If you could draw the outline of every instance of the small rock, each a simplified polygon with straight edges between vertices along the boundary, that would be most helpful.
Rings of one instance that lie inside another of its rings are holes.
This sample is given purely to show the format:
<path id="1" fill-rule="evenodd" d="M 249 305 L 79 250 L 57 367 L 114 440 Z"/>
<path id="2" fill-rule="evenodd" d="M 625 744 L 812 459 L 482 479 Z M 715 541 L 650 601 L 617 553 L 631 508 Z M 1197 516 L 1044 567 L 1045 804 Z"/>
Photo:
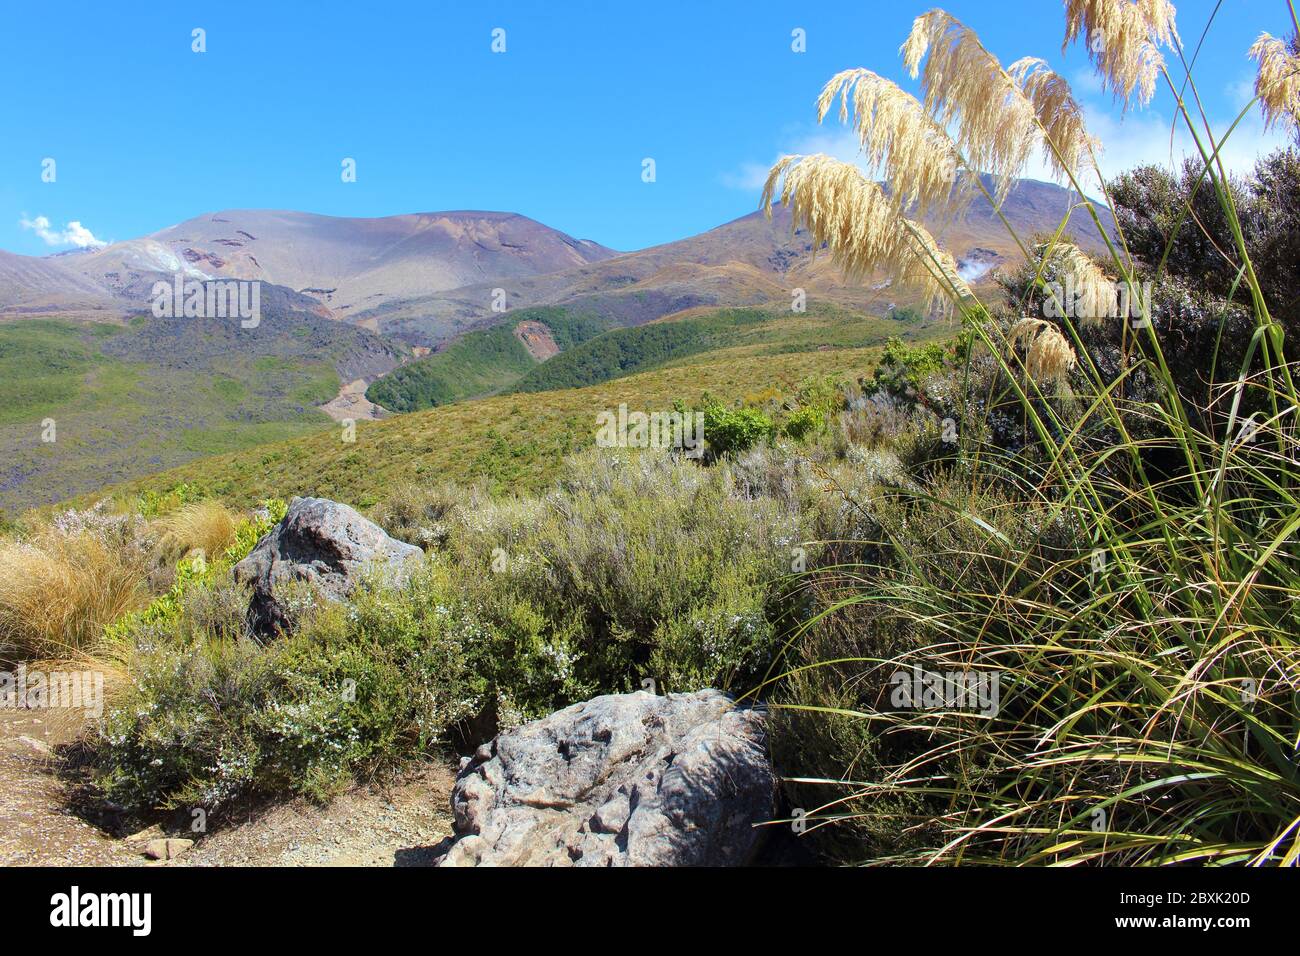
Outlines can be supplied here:
<path id="1" fill-rule="evenodd" d="M 142 845 L 154 840 L 161 840 L 164 836 L 161 826 L 154 825 L 130 835 L 125 838 L 127 843 Z"/>
<path id="2" fill-rule="evenodd" d="M 20 735 L 17 739 L 28 746 L 32 749 L 44 755 L 48 755 L 52 753 L 52 749 L 47 743 L 25 735 Z"/>
<path id="3" fill-rule="evenodd" d="M 147 843 L 144 850 L 144 855 L 152 860 L 175 860 L 191 849 L 194 844 L 193 840 L 174 838 L 152 840 Z"/>

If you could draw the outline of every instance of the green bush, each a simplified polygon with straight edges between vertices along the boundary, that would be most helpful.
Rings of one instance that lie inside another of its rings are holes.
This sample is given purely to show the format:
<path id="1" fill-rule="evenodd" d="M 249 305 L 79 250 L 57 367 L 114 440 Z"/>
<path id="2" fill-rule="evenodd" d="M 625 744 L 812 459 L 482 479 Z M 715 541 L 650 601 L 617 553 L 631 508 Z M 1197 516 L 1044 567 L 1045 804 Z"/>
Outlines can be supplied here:
<path id="1" fill-rule="evenodd" d="M 635 690 L 647 677 L 668 690 L 692 690 L 707 686 L 747 688 L 771 663 L 776 632 L 766 612 L 775 586 L 788 570 L 790 549 L 801 541 L 800 517 L 771 501 L 741 501 L 725 471 L 703 469 L 665 454 L 602 451 L 586 453 L 569 462 L 557 491 L 539 503 L 495 503 L 463 512 L 450 531 L 447 549 L 465 598 L 460 610 L 483 637 L 483 674 L 522 714 L 537 715 L 598 692 Z"/>
<path id="2" fill-rule="evenodd" d="M 771 418 L 757 409 L 732 407 L 706 395 L 702 404 L 704 419 L 704 433 L 710 452 L 714 457 L 746 451 L 760 443 L 771 441 L 775 437 L 777 429 Z"/>
<path id="3" fill-rule="evenodd" d="M 734 451 L 712 468 L 663 452 L 592 450 L 569 459 L 552 491 L 540 498 L 491 497 L 483 488 L 399 486 L 371 512 L 389 532 L 427 547 L 427 560 L 404 589 L 364 587 L 350 605 L 322 603 L 294 591 L 294 633 L 263 645 L 252 637 L 246 621 L 247 593 L 230 582 L 230 568 L 285 511 L 278 501 L 238 527 L 236 545 L 213 561 L 180 560 L 168 590 L 109 629 L 132 674 L 131 688 L 114 705 L 92 749 L 99 783 L 112 799 L 135 808 L 203 807 L 212 812 L 248 800 L 294 794 L 323 799 L 356 777 L 398 764 L 436 741 L 463 736 L 476 743 L 492 731 L 596 695 L 640 689 L 649 680 L 660 693 L 716 687 L 744 694 L 757 686 L 775 665 L 783 636 L 808 606 L 789 573 L 816 564 L 824 541 L 842 541 L 860 532 L 861 509 L 828 492 L 826 481 L 865 496 L 875 473 L 842 459 L 833 443 L 807 445 L 798 455 L 765 441 L 735 440 Z M 819 422 L 844 399 L 837 385 L 811 382 L 789 401 Z M 761 435 L 772 437 L 772 419 L 762 415 Z"/>
<path id="4" fill-rule="evenodd" d="M 444 739 L 449 726 L 477 711 L 483 686 L 468 669 L 466 646 L 448 611 L 445 579 L 432 567 L 403 589 L 363 588 L 350 605 L 322 603 L 309 612 L 294 635 L 264 646 L 239 633 L 243 605 L 218 599 L 224 585 L 202 586 L 189 593 L 168 641 L 143 642 L 132 667 L 133 687 L 108 716 L 94 748 L 99 784 L 110 799 L 137 809 L 203 808 L 212 814 L 247 799 L 296 795 L 323 800 L 358 774 L 379 772 Z M 200 621 L 195 615 L 225 604 L 226 628 Z"/>

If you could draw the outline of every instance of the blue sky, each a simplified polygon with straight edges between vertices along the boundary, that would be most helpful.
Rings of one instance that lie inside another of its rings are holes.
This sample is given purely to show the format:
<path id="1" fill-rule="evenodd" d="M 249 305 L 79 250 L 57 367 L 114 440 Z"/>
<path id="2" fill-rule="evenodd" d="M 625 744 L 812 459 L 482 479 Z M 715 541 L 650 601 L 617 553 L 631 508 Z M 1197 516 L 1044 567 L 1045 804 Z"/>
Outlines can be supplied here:
<path id="1" fill-rule="evenodd" d="M 863 66 L 904 82 L 896 51 L 914 18 L 934 0 L 823 2 L 537 2 L 303 3 L 99 3 L 10 4 L 0 42 L 0 81 L 7 92 L 0 117 L 0 249 L 31 254 L 54 253 L 84 242 L 133 238 L 202 213 L 225 208 L 284 208 L 359 217 L 447 209 L 498 209 L 519 212 L 582 238 L 629 250 L 701 232 L 756 208 L 760 174 L 780 153 L 826 151 L 852 157 L 851 139 L 837 126 L 816 127 L 812 104 L 823 82 L 842 67 Z M 1062 53 L 1063 21 L 1058 0 L 952 0 L 943 6 L 977 30 L 1004 63 L 1028 54 L 1043 56 L 1072 81 L 1106 147 L 1106 172 L 1169 158 L 1169 96 L 1123 118 L 1098 88 L 1080 48 Z M 1212 120 L 1224 126 L 1248 98 L 1253 71 L 1245 52 L 1260 30 L 1289 34 L 1285 0 L 1225 0 L 1197 72 Z M 1282 141 L 1251 118 L 1228 156 L 1239 168 L 1260 150 Z M 1179 27 L 1189 45 L 1200 35 L 1215 0 L 1180 0 Z M 357 164 L 356 183 L 341 182 L 341 161 L 350 156 Z M 206 30 L 206 53 L 191 51 L 193 28 Z M 505 29 L 506 53 L 492 53 L 492 30 Z M 642 182 L 642 160 L 655 159 L 656 182 Z M 795 28 L 806 31 L 806 53 L 791 51 Z M 42 182 L 42 161 L 55 159 L 56 182 Z"/>

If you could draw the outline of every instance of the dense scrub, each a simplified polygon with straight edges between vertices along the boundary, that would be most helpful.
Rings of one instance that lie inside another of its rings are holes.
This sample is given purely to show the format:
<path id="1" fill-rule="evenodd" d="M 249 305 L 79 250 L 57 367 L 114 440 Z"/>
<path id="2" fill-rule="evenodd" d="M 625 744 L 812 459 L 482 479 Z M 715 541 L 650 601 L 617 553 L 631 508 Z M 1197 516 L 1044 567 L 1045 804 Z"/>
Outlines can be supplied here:
<path id="1" fill-rule="evenodd" d="M 496 392 L 508 388 L 528 373 L 538 363 L 513 331 L 522 322 L 536 322 L 546 326 L 559 349 L 565 350 L 600 334 L 607 326 L 598 319 L 587 315 L 572 315 L 560 307 L 541 307 L 510 312 L 503 324 L 466 333 L 439 351 L 403 366 L 373 382 L 367 390 L 367 397 L 373 402 L 395 412 L 407 412 L 430 408 Z"/>
<path id="2" fill-rule="evenodd" d="M 711 352 L 745 344 L 781 352 L 832 347 L 866 347 L 882 344 L 890 335 L 919 334 L 924 326 L 923 317 L 904 310 L 883 319 L 818 305 L 805 314 L 778 311 L 771 308 L 719 309 L 700 315 L 612 330 L 565 351 L 530 370 L 512 389 L 518 392 L 534 392 L 593 385 Z"/>
<path id="3" fill-rule="evenodd" d="M 782 637 L 808 608 L 790 573 L 817 561 L 827 544 L 852 537 L 859 515 L 822 487 L 826 480 L 857 487 L 873 473 L 897 468 L 891 456 L 849 446 L 838 423 L 850 400 L 833 382 L 816 379 L 789 395 L 767 394 L 747 408 L 707 402 L 717 441 L 706 465 L 662 451 L 596 449 L 570 458 L 550 490 L 536 497 L 494 496 L 477 487 L 413 485 L 396 488 L 372 513 L 389 532 L 427 549 L 423 569 L 399 589 L 375 581 L 347 607 L 295 595 L 294 632 L 265 642 L 252 635 L 246 613 L 248 596 L 232 583 L 230 569 L 284 511 L 280 501 L 240 517 L 187 486 L 134 500 L 126 512 L 66 512 L 52 526 L 25 528 L 13 548 L 31 549 L 55 538 L 84 548 L 82 525 L 97 519 L 100 537 L 129 527 L 142 560 L 128 583 L 132 600 L 109 614 L 89 613 L 66 633 L 79 641 L 81 656 L 118 673 L 105 726 L 89 740 L 103 791 L 116 802 L 139 809 L 199 807 L 214 814 L 248 799 L 297 794 L 323 798 L 349 781 L 400 764 L 442 742 L 478 742 L 495 727 L 513 724 L 600 693 L 654 686 L 660 692 L 719 687 L 744 695 L 777 666 Z M 767 423 L 758 434 L 727 429 L 728 416 Z"/>

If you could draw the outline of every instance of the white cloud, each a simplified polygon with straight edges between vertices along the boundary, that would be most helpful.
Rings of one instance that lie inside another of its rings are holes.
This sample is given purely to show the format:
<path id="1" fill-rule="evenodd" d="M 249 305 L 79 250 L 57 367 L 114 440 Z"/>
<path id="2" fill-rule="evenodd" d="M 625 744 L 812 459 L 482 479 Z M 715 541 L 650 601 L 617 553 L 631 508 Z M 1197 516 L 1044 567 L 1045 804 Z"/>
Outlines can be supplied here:
<path id="1" fill-rule="evenodd" d="M 99 248 L 109 244 L 95 237 L 91 231 L 75 220 L 68 222 L 63 230 L 54 229 L 48 217 L 38 215 L 31 220 L 24 216 L 20 221 L 20 226 L 36 233 L 47 245 L 54 246 L 69 245 L 79 248 Z"/>
<path id="2" fill-rule="evenodd" d="M 1153 113 L 1131 112 L 1122 117 L 1113 111 L 1084 102 L 1086 121 L 1090 132 L 1100 140 L 1103 147 L 1097 159 L 1102 172 L 1108 181 L 1136 166 L 1150 164 L 1179 169 L 1185 157 L 1200 160 L 1200 151 L 1182 119 L 1172 130 L 1168 118 Z M 1265 131 L 1261 115 L 1253 109 L 1240 123 L 1221 147 L 1220 156 L 1229 173 L 1243 174 L 1250 171 L 1258 158 L 1287 145 L 1287 138 L 1282 130 Z M 1046 161 L 1037 156 L 1023 174 L 1029 178 L 1051 180 Z M 1236 118 L 1236 113 L 1226 117 L 1211 117 L 1211 128 L 1216 137 L 1222 137 Z M 1197 132 L 1203 144 L 1210 150 L 1209 137 L 1202 126 Z"/>
<path id="3" fill-rule="evenodd" d="M 756 192 L 762 189 L 769 171 L 769 167 L 756 162 L 745 162 L 737 170 L 723 173 L 721 177 L 722 184 L 729 188 L 750 192 Z"/>
<path id="4" fill-rule="evenodd" d="M 792 132 L 782 149 L 767 164 L 751 161 L 743 163 L 735 170 L 723 173 L 720 177 L 722 184 L 730 188 L 756 193 L 761 191 L 771 167 L 779 160 L 780 156 L 789 154 L 804 155 L 823 153 L 843 161 L 858 164 L 866 173 L 872 172 L 863 161 L 857 136 L 850 129 L 843 127 L 834 127 Z"/>

